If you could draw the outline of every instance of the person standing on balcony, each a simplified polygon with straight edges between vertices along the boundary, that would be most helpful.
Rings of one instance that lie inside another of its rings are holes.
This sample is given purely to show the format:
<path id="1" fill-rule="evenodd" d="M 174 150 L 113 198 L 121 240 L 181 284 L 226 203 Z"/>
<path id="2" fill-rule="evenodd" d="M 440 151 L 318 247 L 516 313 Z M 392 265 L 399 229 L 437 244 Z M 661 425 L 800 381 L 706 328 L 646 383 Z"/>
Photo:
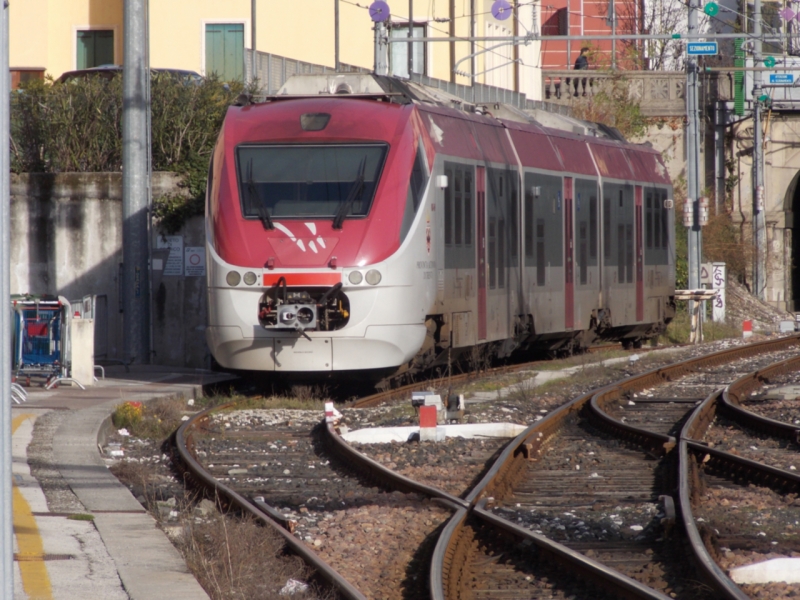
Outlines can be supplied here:
<path id="1" fill-rule="evenodd" d="M 589 63 L 587 55 L 589 48 L 584 46 L 580 51 L 580 54 L 577 58 L 574 65 L 574 70 L 589 70 Z M 575 88 L 574 96 L 578 96 L 579 78 L 573 78 L 574 90 Z M 583 91 L 582 96 L 586 96 L 586 84 L 587 80 L 585 77 L 581 79 L 581 86 Z"/>

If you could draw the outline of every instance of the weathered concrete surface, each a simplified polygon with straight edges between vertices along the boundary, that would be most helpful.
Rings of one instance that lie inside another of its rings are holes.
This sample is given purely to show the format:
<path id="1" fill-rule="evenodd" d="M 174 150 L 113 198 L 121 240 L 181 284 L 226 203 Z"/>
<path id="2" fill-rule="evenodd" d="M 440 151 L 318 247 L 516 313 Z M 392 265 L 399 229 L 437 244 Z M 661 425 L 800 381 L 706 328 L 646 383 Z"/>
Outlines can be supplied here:
<path id="1" fill-rule="evenodd" d="M 72 301 L 87 295 L 103 296 L 105 309 L 96 317 L 95 351 L 97 362 L 123 359 L 122 321 L 120 288 L 120 264 L 122 260 L 122 173 L 67 173 L 63 174 L 13 174 L 11 184 L 11 292 L 61 295 Z M 152 289 L 153 293 L 153 363 L 172 366 L 202 368 L 208 366 L 209 354 L 205 343 L 204 328 L 206 320 L 205 276 L 165 275 L 163 271 L 153 271 Z M 153 173 L 152 198 L 183 191 L 178 186 L 180 179 L 175 173 Z M 185 246 L 204 246 L 203 220 L 198 216 L 180 231 Z M 159 233 L 154 229 L 151 239 L 152 257 L 165 259 L 165 251 L 156 249 Z"/>

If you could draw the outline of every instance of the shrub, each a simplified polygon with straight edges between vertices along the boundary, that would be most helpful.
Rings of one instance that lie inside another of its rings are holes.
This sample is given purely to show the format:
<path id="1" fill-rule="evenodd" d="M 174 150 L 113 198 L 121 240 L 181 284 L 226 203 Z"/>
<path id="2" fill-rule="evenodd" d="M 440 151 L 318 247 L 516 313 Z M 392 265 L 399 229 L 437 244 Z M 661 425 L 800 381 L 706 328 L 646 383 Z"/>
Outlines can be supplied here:
<path id="1" fill-rule="evenodd" d="M 25 82 L 11 98 L 11 169 L 15 173 L 109 172 L 122 170 L 122 76 L 109 80 L 99 77 L 91 77 L 55 84 L 52 79 Z M 224 84 L 215 77 L 210 77 L 197 84 L 189 84 L 168 75 L 154 75 L 151 80 L 151 150 L 153 171 L 173 171 L 183 175 L 184 194 L 154 199 L 154 215 L 166 233 L 174 233 L 190 216 L 202 214 L 209 158 L 228 107 L 236 100 L 245 87 L 240 81 Z M 254 89 L 258 85 L 255 81 L 250 87 Z"/>
<path id="2" fill-rule="evenodd" d="M 117 407 L 112 416 L 112 422 L 117 429 L 124 428 L 129 430 L 133 429 L 137 424 L 141 422 L 143 413 L 143 406 L 141 402 L 127 401 Z"/>

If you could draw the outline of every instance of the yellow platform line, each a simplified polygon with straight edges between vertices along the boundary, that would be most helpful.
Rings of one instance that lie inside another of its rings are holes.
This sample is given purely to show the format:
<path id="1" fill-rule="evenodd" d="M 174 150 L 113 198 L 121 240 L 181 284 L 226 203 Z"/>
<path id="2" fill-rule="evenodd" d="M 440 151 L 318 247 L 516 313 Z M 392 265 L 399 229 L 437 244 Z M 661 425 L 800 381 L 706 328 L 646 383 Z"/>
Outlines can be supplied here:
<path id="1" fill-rule="evenodd" d="M 19 489 L 13 483 L 13 525 L 20 557 L 25 559 L 18 560 L 18 565 L 21 575 L 23 588 L 30 600 L 53 600 L 51 584 L 44 560 L 43 542 L 30 507 Z M 35 416 L 30 414 L 23 414 L 13 418 L 12 423 L 12 435 L 24 421 Z M 34 557 L 41 557 L 41 560 L 30 560 Z"/>

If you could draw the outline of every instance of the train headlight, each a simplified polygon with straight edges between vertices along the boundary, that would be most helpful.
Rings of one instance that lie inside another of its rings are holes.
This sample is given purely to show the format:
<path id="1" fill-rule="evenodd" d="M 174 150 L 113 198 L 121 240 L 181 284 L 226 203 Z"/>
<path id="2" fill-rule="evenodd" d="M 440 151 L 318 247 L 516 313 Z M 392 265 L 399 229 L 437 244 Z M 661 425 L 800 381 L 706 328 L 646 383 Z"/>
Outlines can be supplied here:
<path id="1" fill-rule="evenodd" d="M 257 277 L 255 273 L 253 272 L 245 272 L 243 279 L 246 285 L 252 285 L 256 283 Z"/>
<path id="2" fill-rule="evenodd" d="M 367 282 L 371 285 L 377 285 L 381 280 L 381 275 L 379 271 L 374 269 L 367 272 L 365 278 Z"/>
<path id="3" fill-rule="evenodd" d="M 226 282 L 231 286 L 236 286 L 240 283 L 241 279 L 241 275 L 236 271 L 229 271 L 226 276 Z"/>
<path id="4" fill-rule="evenodd" d="M 349 273 L 348 279 L 350 283 L 356 285 L 361 283 L 363 279 L 363 274 L 359 271 L 353 271 Z"/>

